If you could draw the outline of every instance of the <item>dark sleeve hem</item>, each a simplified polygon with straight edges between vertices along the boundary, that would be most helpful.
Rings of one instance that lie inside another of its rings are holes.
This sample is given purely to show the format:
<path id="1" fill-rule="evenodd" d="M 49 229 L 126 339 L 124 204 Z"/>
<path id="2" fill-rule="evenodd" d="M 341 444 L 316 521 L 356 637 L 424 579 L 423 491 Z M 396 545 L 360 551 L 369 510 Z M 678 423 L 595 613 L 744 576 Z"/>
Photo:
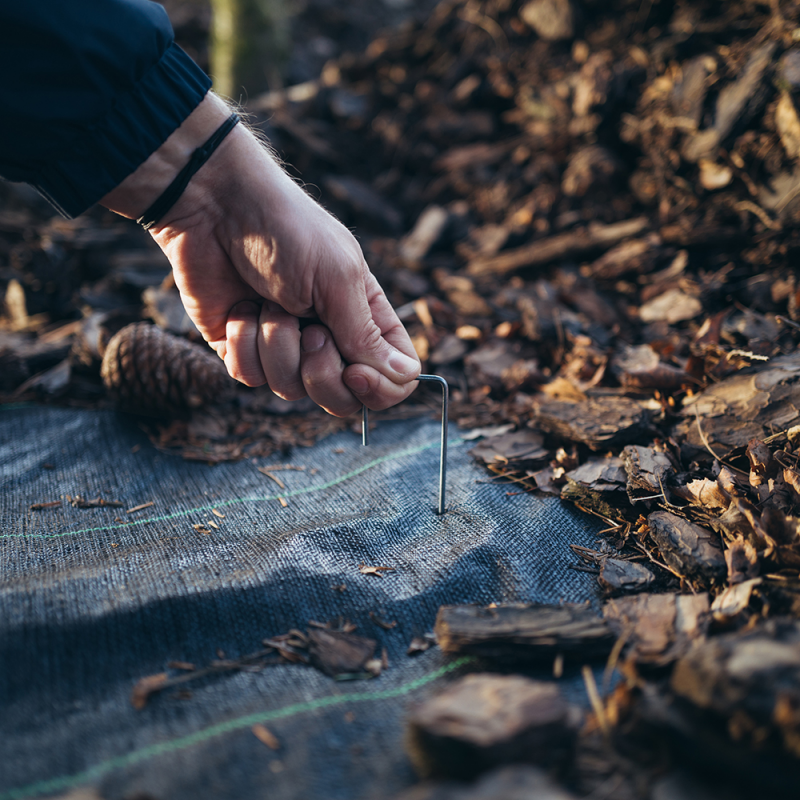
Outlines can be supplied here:
<path id="1" fill-rule="evenodd" d="M 138 168 L 181 124 L 198 105 L 211 87 L 210 79 L 179 46 L 173 43 L 165 52 L 157 64 L 132 88 L 116 97 L 106 116 L 89 126 L 84 137 L 70 156 L 40 167 L 36 179 L 30 182 L 66 217 L 78 216 L 98 201 Z"/>

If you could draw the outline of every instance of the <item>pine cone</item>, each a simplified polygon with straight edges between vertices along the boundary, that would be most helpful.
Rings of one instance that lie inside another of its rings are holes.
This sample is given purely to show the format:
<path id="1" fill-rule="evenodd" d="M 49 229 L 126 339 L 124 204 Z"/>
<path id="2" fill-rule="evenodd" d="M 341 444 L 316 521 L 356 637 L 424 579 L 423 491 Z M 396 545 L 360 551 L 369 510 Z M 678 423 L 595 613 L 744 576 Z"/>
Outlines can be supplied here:
<path id="1" fill-rule="evenodd" d="M 192 409 L 225 399 L 232 392 L 233 384 L 221 360 L 203 347 L 168 333 L 153 325 L 141 322 L 127 325 L 111 338 L 104 353 L 101 369 L 103 382 L 110 395 L 122 410 L 150 416 L 184 416 Z"/>

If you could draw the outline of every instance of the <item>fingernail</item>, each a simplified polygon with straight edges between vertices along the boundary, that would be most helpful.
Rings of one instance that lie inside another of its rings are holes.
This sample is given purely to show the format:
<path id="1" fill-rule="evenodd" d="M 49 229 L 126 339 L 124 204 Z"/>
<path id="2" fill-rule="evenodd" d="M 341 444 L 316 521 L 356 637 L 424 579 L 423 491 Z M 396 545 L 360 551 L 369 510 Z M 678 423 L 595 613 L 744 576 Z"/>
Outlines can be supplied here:
<path id="1" fill-rule="evenodd" d="M 388 358 L 388 363 L 391 368 L 398 373 L 404 376 L 411 374 L 417 374 L 419 371 L 419 363 L 414 359 L 398 351 L 394 351 Z"/>
<path id="2" fill-rule="evenodd" d="M 326 338 L 323 332 L 318 328 L 311 327 L 304 330 L 301 339 L 301 345 L 304 352 L 316 352 L 322 349 L 325 344 Z"/>
<path id="3" fill-rule="evenodd" d="M 369 384 L 366 378 L 361 375 L 354 375 L 347 378 L 346 381 L 347 386 L 356 394 L 364 394 L 368 392 L 369 388 Z"/>

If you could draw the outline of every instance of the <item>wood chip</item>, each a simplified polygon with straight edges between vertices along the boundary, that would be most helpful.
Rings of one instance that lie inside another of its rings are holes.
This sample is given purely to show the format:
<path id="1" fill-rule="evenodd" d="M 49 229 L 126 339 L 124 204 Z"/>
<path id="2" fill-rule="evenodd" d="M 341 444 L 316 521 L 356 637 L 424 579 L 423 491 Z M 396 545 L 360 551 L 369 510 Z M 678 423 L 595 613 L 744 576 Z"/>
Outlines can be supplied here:
<path id="1" fill-rule="evenodd" d="M 692 645 L 704 639 L 709 626 L 709 596 L 705 593 L 694 595 L 660 594 L 647 594 L 610 600 L 605 605 L 603 611 L 604 617 L 616 634 L 624 638 L 630 655 L 638 662 L 661 665 L 670 663 L 687 652 Z"/>
<path id="2" fill-rule="evenodd" d="M 131 705 L 137 710 L 142 710 L 145 706 L 149 698 L 152 694 L 161 690 L 168 680 L 168 673 L 164 672 L 142 678 L 134 685 L 130 699 Z"/>
<path id="3" fill-rule="evenodd" d="M 339 679 L 359 676 L 367 671 L 366 663 L 372 658 L 377 646 L 377 641 L 356 634 L 315 628 L 310 628 L 308 632 L 309 646 L 309 657 L 312 664 L 326 674 Z"/>
<path id="4" fill-rule="evenodd" d="M 613 646 L 614 636 L 607 624 L 589 607 L 582 605 L 546 605 L 508 604 L 485 608 L 473 605 L 443 606 L 439 609 L 434 630 L 439 644 L 443 651 L 450 653 L 470 653 L 484 657 L 550 661 L 559 652 L 585 659 L 605 658 Z"/>
<path id="5" fill-rule="evenodd" d="M 409 656 L 424 652 L 425 652 L 437 643 L 434 634 L 426 634 L 425 636 L 414 636 L 409 644 L 406 652 Z"/>
<path id="6" fill-rule="evenodd" d="M 666 564 L 682 576 L 712 580 L 721 577 L 726 571 L 726 563 L 719 541 L 718 535 L 705 528 L 667 511 L 657 511 L 650 514 L 647 519 L 648 526 Z"/>
<path id="7" fill-rule="evenodd" d="M 383 572 L 396 570 L 394 567 L 386 566 L 369 566 L 364 563 L 360 563 L 358 568 L 360 573 L 366 575 L 374 575 L 378 577 L 383 577 Z"/>
<path id="8" fill-rule="evenodd" d="M 281 747 L 280 742 L 276 736 L 267 728 L 262 724 L 259 723 L 252 726 L 251 731 L 259 740 L 271 750 L 276 751 Z"/>
<path id="9" fill-rule="evenodd" d="M 532 680 L 526 677 L 483 674 L 472 674 L 458 680 L 412 710 L 409 719 L 407 745 L 413 765 L 420 776 L 466 779 L 499 764 L 517 761 L 542 763 L 552 767 L 568 760 L 581 715 L 572 711 L 555 683 Z"/>
<path id="10" fill-rule="evenodd" d="M 397 622 L 395 621 L 388 622 L 383 620 L 379 617 L 373 612 L 369 612 L 369 618 L 377 625 L 385 630 L 390 630 L 397 626 Z"/>

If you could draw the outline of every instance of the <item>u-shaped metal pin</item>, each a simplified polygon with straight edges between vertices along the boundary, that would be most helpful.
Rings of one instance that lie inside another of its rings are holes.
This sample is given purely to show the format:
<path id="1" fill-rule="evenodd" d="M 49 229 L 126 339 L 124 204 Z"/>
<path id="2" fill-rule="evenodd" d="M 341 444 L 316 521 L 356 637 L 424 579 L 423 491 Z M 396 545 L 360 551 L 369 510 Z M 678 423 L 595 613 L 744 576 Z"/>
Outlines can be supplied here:
<path id="1" fill-rule="evenodd" d="M 442 392 L 441 436 L 440 455 L 439 485 L 438 506 L 437 513 L 441 515 L 445 513 L 446 474 L 447 470 L 447 439 L 448 417 L 449 389 L 446 380 L 440 376 L 420 374 L 416 380 L 434 382 L 440 384 Z M 362 412 L 362 446 L 367 446 L 369 442 L 369 413 L 367 407 L 363 405 Z"/>

